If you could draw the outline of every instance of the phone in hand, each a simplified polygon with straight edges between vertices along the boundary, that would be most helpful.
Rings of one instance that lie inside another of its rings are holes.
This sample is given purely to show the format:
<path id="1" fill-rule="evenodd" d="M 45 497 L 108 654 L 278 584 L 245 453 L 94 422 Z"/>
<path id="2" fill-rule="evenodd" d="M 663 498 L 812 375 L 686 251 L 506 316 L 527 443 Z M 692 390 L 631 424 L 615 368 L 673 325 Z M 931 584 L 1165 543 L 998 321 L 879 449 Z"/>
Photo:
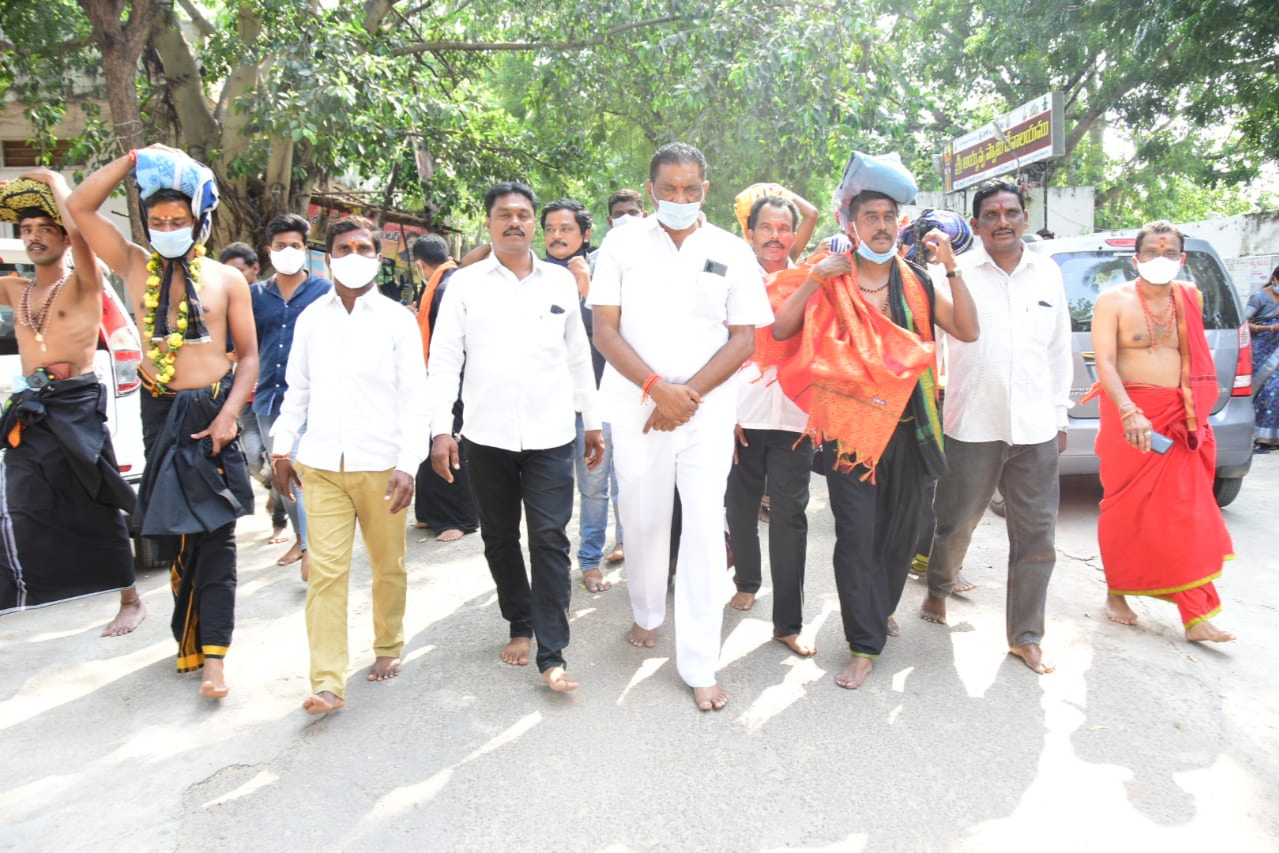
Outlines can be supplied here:
<path id="1" fill-rule="evenodd" d="M 1160 433 L 1152 431 L 1151 440 L 1151 449 L 1155 452 L 1162 455 L 1166 453 L 1173 447 L 1173 440 Z"/>

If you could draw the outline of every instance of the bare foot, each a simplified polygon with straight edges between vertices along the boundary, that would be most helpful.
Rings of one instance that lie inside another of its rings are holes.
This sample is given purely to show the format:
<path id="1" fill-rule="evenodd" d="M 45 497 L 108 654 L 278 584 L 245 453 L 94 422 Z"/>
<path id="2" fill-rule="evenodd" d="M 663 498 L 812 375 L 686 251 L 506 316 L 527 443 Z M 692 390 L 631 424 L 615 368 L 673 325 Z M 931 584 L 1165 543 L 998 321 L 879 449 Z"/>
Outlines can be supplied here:
<path id="1" fill-rule="evenodd" d="M 526 666 L 529 661 L 529 652 L 531 645 L 531 638 L 525 637 L 513 637 L 500 653 L 500 659 L 509 665 Z"/>
<path id="2" fill-rule="evenodd" d="M 318 715 L 337 710 L 344 706 L 344 699 L 329 691 L 322 691 L 309 697 L 302 704 L 303 709 L 309 714 Z"/>
<path id="3" fill-rule="evenodd" d="M 382 681 L 394 678 L 400 674 L 401 662 L 398 657 L 378 656 L 367 678 L 368 681 Z"/>
<path id="4" fill-rule="evenodd" d="M 139 593 L 135 587 L 131 587 L 121 592 L 120 607 L 115 617 L 103 630 L 101 635 L 105 637 L 123 636 L 135 630 L 145 618 L 146 610 Z"/>
<path id="5" fill-rule="evenodd" d="M 309 582 L 309 550 L 302 552 L 300 568 L 300 577 L 303 582 Z"/>
<path id="6" fill-rule="evenodd" d="M 282 566 L 288 566 L 301 559 L 303 553 L 300 541 L 295 541 L 292 547 L 282 557 L 277 560 L 277 565 Z"/>
<path id="7" fill-rule="evenodd" d="M 464 532 L 460 529 L 452 528 L 440 531 L 436 537 L 436 542 L 452 542 L 463 538 Z"/>
<path id="8" fill-rule="evenodd" d="M 946 625 L 946 599 L 929 593 L 921 605 L 919 613 L 920 618 L 928 622 L 941 625 Z"/>
<path id="9" fill-rule="evenodd" d="M 887 622 L 887 637 L 899 637 L 901 634 L 901 630 L 893 615 L 889 615 Z"/>
<path id="10" fill-rule="evenodd" d="M 569 692 L 577 689 L 580 684 L 570 678 L 563 667 L 555 666 L 541 673 L 542 677 L 551 690 L 557 692 Z"/>
<path id="11" fill-rule="evenodd" d="M 730 694 L 717 684 L 713 684 L 709 687 L 693 688 L 693 695 L 698 708 L 703 711 L 716 710 L 722 710 L 729 702 Z"/>
<path id="12" fill-rule="evenodd" d="M 412 526 L 413 528 L 418 529 L 428 529 L 430 525 L 426 522 L 422 521 L 415 521 Z"/>
<path id="13" fill-rule="evenodd" d="M 782 636 L 774 636 L 773 639 L 789 648 L 795 653 L 803 657 L 808 657 L 813 656 L 816 652 L 816 648 L 802 641 L 799 634 Z"/>
<path id="14" fill-rule="evenodd" d="M 622 543 L 617 543 L 612 552 L 608 554 L 605 560 L 609 563 L 615 563 L 624 560 L 624 551 Z"/>
<path id="15" fill-rule="evenodd" d="M 1124 595 L 1107 594 L 1105 610 L 1107 617 L 1110 621 L 1125 625 L 1137 625 L 1139 616 L 1132 610 Z"/>
<path id="16" fill-rule="evenodd" d="M 656 629 L 643 629 L 637 624 L 633 624 L 632 629 L 629 631 L 627 639 L 634 647 L 650 648 L 654 648 L 656 644 Z"/>
<path id="17" fill-rule="evenodd" d="M 583 577 L 584 585 L 587 591 L 593 593 L 605 592 L 612 588 L 611 582 L 605 580 L 602 571 L 597 568 L 583 571 Z"/>
<path id="18" fill-rule="evenodd" d="M 835 679 L 835 683 L 839 686 L 846 689 L 857 689 L 863 684 L 873 668 L 873 662 L 870 658 L 853 655 L 849 663 Z"/>
<path id="19" fill-rule="evenodd" d="M 229 691 L 224 679 L 224 661 L 220 658 L 206 658 L 203 669 L 204 680 L 201 685 L 200 692 L 201 696 L 207 699 L 220 699 L 225 697 Z"/>
<path id="20" fill-rule="evenodd" d="M 1039 674 L 1046 674 L 1054 671 L 1055 667 L 1044 662 L 1042 658 L 1042 651 L 1039 645 L 1034 643 L 1030 643 L 1010 648 L 1009 653 L 1021 658 L 1026 665 L 1033 671 Z"/>
<path id="21" fill-rule="evenodd" d="M 1227 642 L 1236 640 L 1236 636 L 1218 628 L 1209 621 L 1204 620 L 1187 629 L 1184 634 L 1189 642 Z"/>
<path id="22" fill-rule="evenodd" d="M 287 533 L 287 527 L 273 528 L 272 533 L 266 541 L 269 544 L 279 544 L 288 541 L 289 537 Z"/>
<path id="23" fill-rule="evenodd" d="M 957 572 L 953 592 L 956 593 L 966 593 L 971 592 L 979 588 L 979 585 L 968 580 L 961 569 Z"/>
<path id="24" fill-rule="evenodd" d="M 751 610 L 756 600 L 756 593 L 744 592 L 738 591 L 734 594 L 730 600 L 729 604 L 735 609 L 743 612 Z"/>

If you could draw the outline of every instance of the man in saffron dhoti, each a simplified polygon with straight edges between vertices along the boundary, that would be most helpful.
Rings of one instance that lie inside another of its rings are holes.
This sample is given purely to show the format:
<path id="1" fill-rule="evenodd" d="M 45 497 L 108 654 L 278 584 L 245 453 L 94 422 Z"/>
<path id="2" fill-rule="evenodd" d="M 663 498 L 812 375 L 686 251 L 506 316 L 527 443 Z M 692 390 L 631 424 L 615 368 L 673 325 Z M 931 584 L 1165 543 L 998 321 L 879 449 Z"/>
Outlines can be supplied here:
<path id="1" fill-rule="evenodd" d="M 1223 562 L 1232 557 L 1232 542 L 1212 492 L 1215 464 L 1215 438 L 1208 419 L 1218 392 L 1215 369 L 1204 331 L 1201 293 L 1190 283 L 1174 280 L 1185 259 L 1183 234 L 1171 223 L 1161 220 L 1145 225 L 1137 235 L 1134 262 L 1140 276 L 1136 280 L 1103 293 L 1097 298 L 1092 327 L 1098 382 L 1089 397 L 1103 391 L 1099 434 L 1095 443 L 1103 489 L 1097 533 L 1108 587 L 1107 616 L 1118 624 L 1135 625 L 1137 618 L 1124 596 L 1147 595 L 1176 603 L 1188 641 L 1226 642 L 1235 638 L 1209 621 L 1222 609 L 1213 581 L 1221 575 Z"/>

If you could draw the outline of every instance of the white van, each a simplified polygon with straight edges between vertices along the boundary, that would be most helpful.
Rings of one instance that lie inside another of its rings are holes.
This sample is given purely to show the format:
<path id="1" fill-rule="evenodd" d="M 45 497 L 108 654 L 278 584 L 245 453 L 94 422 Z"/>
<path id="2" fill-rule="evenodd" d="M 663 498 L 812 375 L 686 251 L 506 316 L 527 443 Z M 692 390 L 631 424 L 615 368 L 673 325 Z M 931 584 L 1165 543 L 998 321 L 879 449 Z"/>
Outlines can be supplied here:
<path id="1" fill-rule="evenodd" d="M 124 302 L 110 282 L 105 281 L 103 291 L 103 315 L 94 367 L 95 373 L 108 390 L 107 420 L 119 468 L 124 478 L 136 489 L 143 476 L 144 458 L 140 411 L 138 367 L 142 357 L 139 334 Z M 23 374 L 14 331 L 15 321 L 11 305 L 0 305 L 0 404 L 11 395 L 13 380 Z M 0 276 L 15 272 L 28 277 L 34 276 L 34 269 L 20 239 L 0 238 Z M 153 568 L 149 550 L 130 524 L 139 568 Z"/>

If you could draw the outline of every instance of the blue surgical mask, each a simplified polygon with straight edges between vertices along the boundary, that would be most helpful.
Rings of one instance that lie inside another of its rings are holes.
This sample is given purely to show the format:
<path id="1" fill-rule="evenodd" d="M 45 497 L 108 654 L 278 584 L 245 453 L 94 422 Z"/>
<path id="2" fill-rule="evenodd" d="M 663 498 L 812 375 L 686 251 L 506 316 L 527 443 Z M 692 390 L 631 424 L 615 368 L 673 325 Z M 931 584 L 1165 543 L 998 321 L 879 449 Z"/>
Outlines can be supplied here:
<path id="1" fill-rule="evenodd" d="M 658 200 L 656 217 L 661 224 L 673 231 L 683 231 L 692 227 L 697 221 L 701 208 L 701 202 L 680 203 Z"/>
<path id="2" fill-rule="evenodd" d="M 859 241 L 856 251 L 859 256 L 873 263 L 880 264 L 886 263 L 896 255 L 897 251 L 897 244 L 895 240 L 890 249 L 884 252 L 877 252 L 869 247 L 867 242 L 859 239 Z"/>
<path id="3" fill-rule="evenodd" d="M 149 232 L 149 240 L 154 250 L 161 256 L 167 259 L 177 259 L 185 256 L 194 244 L 193 233 L 193 227 L 188 226 L 170 231 L 153 230 Z"/>

